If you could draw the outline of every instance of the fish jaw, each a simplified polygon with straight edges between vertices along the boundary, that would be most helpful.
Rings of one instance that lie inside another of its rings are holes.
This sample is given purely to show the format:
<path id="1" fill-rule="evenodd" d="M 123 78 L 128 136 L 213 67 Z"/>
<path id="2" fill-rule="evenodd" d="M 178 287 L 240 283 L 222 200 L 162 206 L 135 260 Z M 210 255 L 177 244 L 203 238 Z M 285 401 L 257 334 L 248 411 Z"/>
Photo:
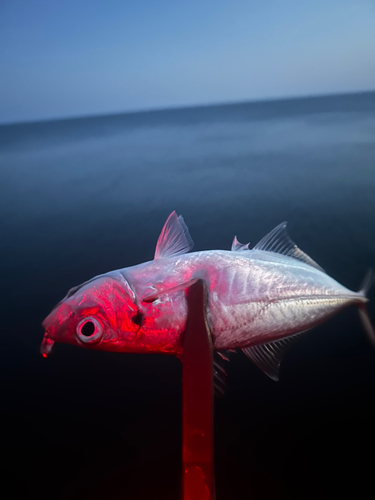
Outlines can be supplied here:
<path id="1" fill-rule="evenodd" d="M 50 338 L 47 332 L 44 335 L 40 348 L 40 351 L 43 357 L 43 358 L 47 358 L 49 354 L 50 354 L 55 343 L 55 341 Z"/>

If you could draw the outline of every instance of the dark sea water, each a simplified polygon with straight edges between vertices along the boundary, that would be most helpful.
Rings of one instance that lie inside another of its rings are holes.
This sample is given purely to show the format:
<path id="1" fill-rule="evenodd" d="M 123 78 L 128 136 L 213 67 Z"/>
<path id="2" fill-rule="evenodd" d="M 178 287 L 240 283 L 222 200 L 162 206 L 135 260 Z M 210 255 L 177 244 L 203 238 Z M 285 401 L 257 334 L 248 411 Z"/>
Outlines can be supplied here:
<path id="1" fill-rule="evenodd" d="M 183 215 L 198 250 L 229 249 L 234 235 L 253 244 L 279 223 L 287 219 L 292 239 L 344 286 L 357 290 L 368 268 L 375 265 L 375 93 L 206 107 L 14 125 L 0 126 L 1 369 L 1 447 L 6 480 L 12 486 L 13 498 L 84 499 L 177 499 L 179 494 L 181 441 L 181 365 L 175 357 L 95 352 L 60 344 L 46 361 L 40 356 L 41 322 L 69 288 L 103 272 L 152 259 L 157 237 L 166 217 L 174 210 Z M 215 402 L 217 499 L 293 499 L 340 498 L 344 492 L 360 499 L 373 490 L 375 399 L 375 355 L 365 337 L 355 308 L 349 308 L 311 332 L 283 359 L 280 383 L 271 381 L 241 353 L 234 355 L 228 367 L 228 392 Z M 375 292 L 370 292 L 369 313 L 375 321 Z"/>

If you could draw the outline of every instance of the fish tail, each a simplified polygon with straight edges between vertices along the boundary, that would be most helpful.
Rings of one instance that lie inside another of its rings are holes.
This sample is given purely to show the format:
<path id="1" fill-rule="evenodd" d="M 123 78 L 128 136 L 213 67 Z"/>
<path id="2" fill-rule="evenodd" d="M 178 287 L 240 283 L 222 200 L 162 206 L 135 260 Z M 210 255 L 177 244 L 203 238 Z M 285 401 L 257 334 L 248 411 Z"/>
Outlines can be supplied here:
<path id="1" fill-rule="evenodd" d="M 367 296 L 368 292 L 374 283 L 375 281 L 375 275 L 374 271 L 371 267 L 366 274 L 364 279 L 363 280 L 361 288 L 358 292 L 365 297 Z"/>
<path id="2" fill-rule="evenodd" d="M 363 302 L 358 305 L 360 318 L 365 331 L 370 342 L 375 349 L 375 332 L 366 308 L 366 304 L 367 303 Z M 375 275 L 373 269 L 369 269 L 362 283 L 361 288 L 358 293 L 367 299 L 368 292 L 375 281 Z"/>

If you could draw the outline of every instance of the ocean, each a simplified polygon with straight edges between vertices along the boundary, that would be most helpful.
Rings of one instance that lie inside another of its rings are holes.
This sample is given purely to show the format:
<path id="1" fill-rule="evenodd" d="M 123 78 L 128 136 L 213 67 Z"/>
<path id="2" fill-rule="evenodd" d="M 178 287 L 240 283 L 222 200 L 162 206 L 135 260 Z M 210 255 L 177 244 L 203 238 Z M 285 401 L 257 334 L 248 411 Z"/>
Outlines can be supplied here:
<path id="1" fill-rule="evenodd" d="M 194 250 L 229 249 L 235 234 L 241 242 L 255 244 L 277 224 L 287 220 L 291 238 L 336 280 L 357 291 L 368 268 L 375 265 L 375 92 L 356 94 L 175 109 L 0 126 L 0 244 L 2 328 L 1 373 L 2 456 L 5 463 L 5 478 L 12 486 L 14 498 L 33 496 L 51 499 L 177 499 L 179 494 L 181 453 L 181 365 L 175 357 L 96 352 L 59 344 L 48 359 L 41 358 L 39 348 L 43 333 L 41 321 L 70 288 L 100 273 L 152 259 L 158 235 L 168 215 L 174 210 L 183 215 L 195 244 Z M 375 355 L 363 333 L 356 309 L 350 307 L 311 332 L 289 351 L 282 363 L 280 383 L 271 381 L 241 353 L 233 356 L 227 368 L 227 395 L 215 401 L 215 443 L 217 499 L 282 499 L 337 498 L 345 492 L 363 498 L 372 490 L 375 406 Z M 375 290 L 370 291 L 369 314 L 375 322 Z"/>

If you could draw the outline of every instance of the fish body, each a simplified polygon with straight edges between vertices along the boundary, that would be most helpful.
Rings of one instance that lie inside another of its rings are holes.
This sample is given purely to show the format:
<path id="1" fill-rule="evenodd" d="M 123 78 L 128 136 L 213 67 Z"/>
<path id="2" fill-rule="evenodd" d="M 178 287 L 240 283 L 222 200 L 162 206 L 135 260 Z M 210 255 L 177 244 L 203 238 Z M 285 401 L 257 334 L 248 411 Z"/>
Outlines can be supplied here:
<path id="1" fill-rule="evenodd" d="M 167 221 L 158 240 L 154 260 L 101 275 L 70 291 L 46 319 L 43 324 L 46 330 L 41 352 L 46 356 L 50 351 L 55 340 L 96 349 L 125 352 L 155 352 L 180 355 L 183 348 L 183 337 L 188 315 L 186 291 L 190 285 L 200 279 L 205 282 L 207 291 L 207 318 L 215 351 L 222 351 L 240 348 L 271 378 L 277 379 L 281 358 L 291 339 L 321 323 L 346 306 L 356 304 L 360 309 L 367 333 L 373 341 L 374 335 L 364 307 L 368 300 L 365 296 L 369 283 L 359 292 L 349 290 L 330 277 L 292 242 L 287 234 L 285 223 L 274 229 L 251 250 L 234 239 L 231 251 L 216 250 L 186 253 L 193 245 L 184 220 L 173 212 Z"/>
<path id="2" fill-rule="evenodd" d="M 205 281 L 208 293 L 208 307 L 207 314 L 215 350 L 234 349 L 278 339 L 315 326 L 345 306 L 355 303 L 364 303 L 368 300 L 360 293 L 350 291 L 321 271 L 291 257 L 258 250 L 249 250 L 245 252 L 214 251 L 198 252 L 165 260 L 153 261 L 119 271 L 127 280 L 140 300 L 153 290 L 154 286 L 158 287 L 155 301 L 143 303 L 142 310 L 145 315 L 144 334 L 152 336 L 157 331 L 158 342 L 166 341 L 165 347 L 173 352 L 179 351 L 181 343 L 180 339 L 186 325 L 187 313 L 186 295 L 184 289 L 178 289 L 179 284 L 186 283 L 201 279 Z M 169 332 L 163 340 L 163 331 Z M 146 318 L 151 318 L 148 326 Z"/>

